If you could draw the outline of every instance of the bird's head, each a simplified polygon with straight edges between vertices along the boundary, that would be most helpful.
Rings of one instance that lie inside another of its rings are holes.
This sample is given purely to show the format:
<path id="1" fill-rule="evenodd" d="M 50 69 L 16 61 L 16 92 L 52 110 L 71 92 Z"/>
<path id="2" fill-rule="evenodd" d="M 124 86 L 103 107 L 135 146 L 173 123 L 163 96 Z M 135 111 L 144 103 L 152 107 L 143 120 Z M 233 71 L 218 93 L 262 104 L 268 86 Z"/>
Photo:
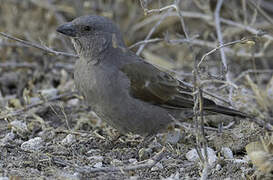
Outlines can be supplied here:
<path id="1" fill-rule="evenodd" d="M 56 31 L 72 38 L 75 47 L 77 51 L 80 55 L 88 53 L 84 51 L 93 52 L 94 53 L 99 52 L 104 50 L 109 45 L 114 46 L 125 47 L 123 40 L 122 35 L 119 29 L 110 19 L 101 16 L 91 15 L 86 16 L 82 16 L 77 18 L 72 21 L 59 26 Z"/>

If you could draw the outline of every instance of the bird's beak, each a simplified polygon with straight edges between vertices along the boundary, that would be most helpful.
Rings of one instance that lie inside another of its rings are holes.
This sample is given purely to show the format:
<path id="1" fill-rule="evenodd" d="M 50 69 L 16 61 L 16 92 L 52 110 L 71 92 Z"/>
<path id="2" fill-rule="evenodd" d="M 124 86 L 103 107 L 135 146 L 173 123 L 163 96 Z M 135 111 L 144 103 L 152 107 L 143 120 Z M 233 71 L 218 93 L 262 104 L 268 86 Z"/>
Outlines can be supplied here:
<path id="1" fill-rule="evenodd" d="M 58 32 L 71 37 L 76 37 L 76 31 L 75 26 L 70 23 L 68 23 L 66 24 L 61 25 L 55 30 Z"/>

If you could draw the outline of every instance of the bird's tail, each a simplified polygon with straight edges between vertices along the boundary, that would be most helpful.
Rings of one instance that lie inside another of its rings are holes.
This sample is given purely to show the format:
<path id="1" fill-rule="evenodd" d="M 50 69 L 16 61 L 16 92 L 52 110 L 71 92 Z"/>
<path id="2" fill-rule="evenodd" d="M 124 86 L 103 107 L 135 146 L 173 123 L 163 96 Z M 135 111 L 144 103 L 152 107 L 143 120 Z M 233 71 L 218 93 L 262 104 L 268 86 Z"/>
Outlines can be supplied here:
<path id="1" fill-rule="evenodd" d="M 244 118 L 250 117 L 250 116 L 243 112 L 229 108 L 223 106 L 217 105 L 213 105 L 215 106 L 208 107 L 204 107 L 204 109 L 208 111 L 213 112 L 219 113 L 231 116 L 239 117 Z"/>

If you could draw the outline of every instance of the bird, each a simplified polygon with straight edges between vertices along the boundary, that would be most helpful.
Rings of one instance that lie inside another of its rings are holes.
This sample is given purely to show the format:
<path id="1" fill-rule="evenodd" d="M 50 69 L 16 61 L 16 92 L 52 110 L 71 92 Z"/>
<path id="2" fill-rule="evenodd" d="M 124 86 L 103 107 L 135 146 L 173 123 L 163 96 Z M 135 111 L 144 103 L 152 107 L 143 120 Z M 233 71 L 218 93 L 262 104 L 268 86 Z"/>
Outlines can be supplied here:
<path id="1" fill-rule="evenodd" d="M 166 72 L 159 69 L 131 51 L 124 43 L 123 36 L 118 26 L 112 20 L 102 16 L 94 15 L 87 15 L 78 17 L 71 21 L 57 27 L 56 31 L 71 38 L 72 42 L 79 57 L 76 61 L 74 72 L 74 79 L 76 87 L 95 113 L 104 121 L 111 126 L 117 129 L 121 134 L 132 133 L 147 136 L 155 134 L 162 131 L 177 118 L 178 113 L 180 122 L 187 118 L 185 114 L 194 107 L 193 88 Z M 205 112 L 223 114 L 236 117 L 245 118 L 249 116 L 246 113 L 220 105 L 209 99 L 204 98 L 203 107 Z"/>

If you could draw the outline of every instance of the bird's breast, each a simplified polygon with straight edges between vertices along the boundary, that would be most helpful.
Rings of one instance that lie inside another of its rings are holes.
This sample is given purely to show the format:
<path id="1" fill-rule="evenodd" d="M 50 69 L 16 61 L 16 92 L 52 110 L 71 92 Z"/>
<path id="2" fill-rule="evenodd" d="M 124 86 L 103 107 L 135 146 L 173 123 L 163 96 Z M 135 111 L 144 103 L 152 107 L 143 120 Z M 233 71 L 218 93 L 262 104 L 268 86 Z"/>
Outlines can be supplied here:
<path id="1" fill-rule="evenodd" d="M 76 87 L 85 98 L 88 104 L 96 106 L 102 106 L 108 104 L 115 103 L 125 96 L 120 94 L 124 92 L 120 87 L 125 87 L 120 84 L 119 72 L 113 68 L 101 65 L 96 65 L 90 64 L 84 59 L 80 59 L 76 64 L 75 69 L 74 76 Z"/>

